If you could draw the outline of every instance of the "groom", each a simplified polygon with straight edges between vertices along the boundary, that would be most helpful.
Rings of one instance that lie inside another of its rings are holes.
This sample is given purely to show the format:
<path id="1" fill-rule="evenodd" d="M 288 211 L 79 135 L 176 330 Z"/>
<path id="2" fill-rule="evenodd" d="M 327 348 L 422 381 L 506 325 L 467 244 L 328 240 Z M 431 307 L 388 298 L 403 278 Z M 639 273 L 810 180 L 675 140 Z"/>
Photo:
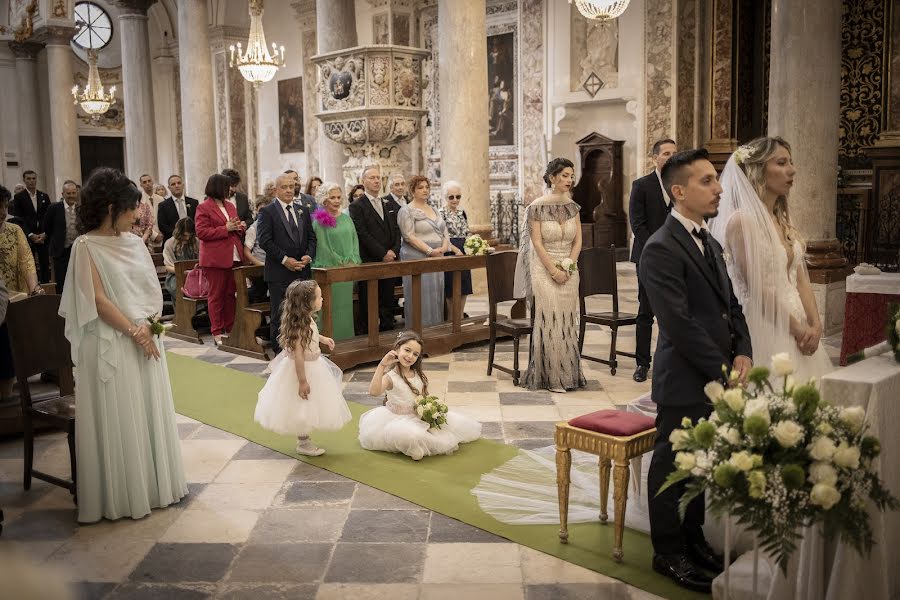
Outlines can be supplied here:
<path id="1" fill-rule="evenodd" d="M 652 397 L 657 406 L 656 424 L 658 435 L 648 475 L 649 510 L 654 569 L 684 587 L 709 593 L 713 576 L 724 569 L 722 558 L 710 548 L 702 532 L 705 509 L 703 496 L 696 498 L 688 505 L 683 522 L 679 517 L 678 506 L 683 486 L 676 485 L 657 495 L 669 474 L 674 471 L 675 452 L 669 439 L 671 432 L 680 427 L 684 416 L 695 422 L 710 415 L 712 408 L 702 388 L 713 379 L 725 383 L 722 366 L 737 370 L 744 380 L 752 365 L 750 336 L 740 305 L 734 296 L 723 259 L 721 246 L 709 235 L 705 220 L 716 215 L 722 190 L 706 150 L 696 149 L 675 153 L 661 171 L 664 188 L 673 200 L 673 209 L 662 227 L 650 237 L 642 252 L 639 277 L 658 321 L 660 331 L 653 363 Z"/>

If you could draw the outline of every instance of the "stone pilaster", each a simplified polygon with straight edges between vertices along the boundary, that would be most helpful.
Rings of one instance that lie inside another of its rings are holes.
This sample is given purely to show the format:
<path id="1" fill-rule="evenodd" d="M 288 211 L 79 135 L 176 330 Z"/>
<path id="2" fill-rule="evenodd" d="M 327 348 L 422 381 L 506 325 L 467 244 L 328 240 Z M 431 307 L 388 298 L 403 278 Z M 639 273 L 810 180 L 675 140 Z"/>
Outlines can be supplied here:
<path id="1" fill-rule="evenodd" d="M 318 53 L 316 26 L 316 0 L 300 0 L 292 4 L 300 26 L 303 67 L 302 71 L 304 142 L 304 151 L 306 158 L 307 178 L 320 174 L 319 143 L 320 123 L 315 116 L 317 97 L 316 89 L 317 75 L 317 68 L 310 58 Z"/>
<path id="2" fill-rule="evenodd" d="M 37 55 L 44 46 L 36 43 L 28 43 L 10 42 L 9 46 L 14 55 L 17 85 L 16 96 L 19 100 L 19 119 L 18 160 L 23 170 L 35 170 L 42 177 L 49 175 L 44 169 L 42 152 L 40 152 L 41 142 L 40 116 L 38 112 L 39 104 L 38 100 Z"/>
<path id="3" fill-rule="evenodd" d="M 147 10 L 156 0 L 119 0 L 119 32 L 121 44 L 123 86 L 128 92 L 124 95 L 125 125 L 125 149 L 129 175 L 135 180 L 144 173 L 150 173 L 155 179 L 159 177 L 157 152 L 156 125 L 154 109 L 154 89 L 151 66 Z"/>

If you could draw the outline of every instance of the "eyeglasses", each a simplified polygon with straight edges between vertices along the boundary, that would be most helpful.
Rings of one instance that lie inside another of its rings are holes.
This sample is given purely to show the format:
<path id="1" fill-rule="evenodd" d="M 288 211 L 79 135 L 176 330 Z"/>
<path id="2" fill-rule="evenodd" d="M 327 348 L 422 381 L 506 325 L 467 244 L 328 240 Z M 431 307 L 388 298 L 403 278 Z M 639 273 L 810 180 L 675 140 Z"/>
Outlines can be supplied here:
<path id="1" fill-rule="evenodd" d="M 448 195 L 447 199 L 448 198 L 450 200 L 458 200 L 462 198 L 462 197 L 461 193 L 460 195 Z"/>

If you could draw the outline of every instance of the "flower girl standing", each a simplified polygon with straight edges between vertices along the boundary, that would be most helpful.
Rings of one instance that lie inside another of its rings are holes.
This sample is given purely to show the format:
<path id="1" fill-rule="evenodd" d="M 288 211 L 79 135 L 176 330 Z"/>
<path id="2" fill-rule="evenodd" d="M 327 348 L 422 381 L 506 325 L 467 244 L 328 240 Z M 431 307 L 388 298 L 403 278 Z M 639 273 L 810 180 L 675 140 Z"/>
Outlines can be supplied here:
<path id="1" fill-rule="evenodd" d="M 386 393 L 386 403 L 363 414 L 359 421 L 359 442 L 364 449 L 402 453 L 418 461 L 425 456 L 454 453 L 458 448 L 458 444 L 474 441 L 480 437 L 482 427 L 480 423 L 464 415 L 447 411 L 446 422 L 439 428 L 431 428 L 416 412 L 417 398 L 428 395 L 428 380 L 422 369 L 423 342 L 419 334 L 413 331 L 401 332 L 394 346 L 379 363 L 369 387 L 370 396 L 379 396 Z"/>
<path id="2" fill-rule="evenodd" d="M 341 390 L 342 373 L 337 366 L 321 354 L 319 347 L 320 341 L 332 350 L 335 340 L 320 335 L 313 315 L 322 308 L 322 293 L 316 282 L 311 280 L 297 280 L 290 285 L 285 294 L 282 319 L 278 341 L 283 350 L 272 362 L 270 377 L 259 394 L 254 419 L 264 428 L 277 433 L 298 435 L 296 453 L 308 456 L 320 456 L 326 451 L 316 446 L 308 437 L 312 430 L 340 430 L 352 417 Z"/>

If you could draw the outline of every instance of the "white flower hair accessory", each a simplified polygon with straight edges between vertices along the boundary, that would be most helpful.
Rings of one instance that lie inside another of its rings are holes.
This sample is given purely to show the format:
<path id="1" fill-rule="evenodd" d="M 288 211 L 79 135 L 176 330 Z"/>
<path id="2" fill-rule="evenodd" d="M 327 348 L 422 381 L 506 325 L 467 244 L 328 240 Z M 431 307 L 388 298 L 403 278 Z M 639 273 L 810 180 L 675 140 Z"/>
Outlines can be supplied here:
<path id="1" fill-rule="evenodd" d="M 752 150 L 748 146 L 742 145 L 733 153 L 733 155 L 737 164 L 742 164 L 752 155 Z"/>

